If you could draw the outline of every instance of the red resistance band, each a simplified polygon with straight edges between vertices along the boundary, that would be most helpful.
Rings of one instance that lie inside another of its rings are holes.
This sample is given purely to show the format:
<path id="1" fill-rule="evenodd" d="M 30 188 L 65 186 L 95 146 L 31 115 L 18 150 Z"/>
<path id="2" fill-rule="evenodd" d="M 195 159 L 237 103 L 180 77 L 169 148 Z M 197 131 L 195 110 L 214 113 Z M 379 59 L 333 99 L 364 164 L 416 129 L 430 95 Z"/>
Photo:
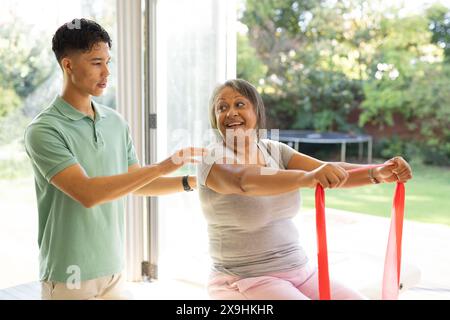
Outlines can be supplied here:
<path id="1" fill-rule="evenodd" d="M 403 183 L 397 182 L 392 208 L 390 229 L 385 259 L 382 289 L 382 299 L 398 299 L 398 294 L 400 277 L 401 257 L 401 250 L 402 234 L 404 214 L 405 190 Z M 319 290 L 319 296 L 321 300 L 331 300 L 328 264 L 328 255 L 326 235 L 325 204 L 325 196 L 323 187 L 318 183 L 315 192 L 316 222 L 317 238 L 318 268 Z M 350 170 L 348 172 L 356 172 L 378 167 L 386 166 L 386 164 L 381 164 Z"/>

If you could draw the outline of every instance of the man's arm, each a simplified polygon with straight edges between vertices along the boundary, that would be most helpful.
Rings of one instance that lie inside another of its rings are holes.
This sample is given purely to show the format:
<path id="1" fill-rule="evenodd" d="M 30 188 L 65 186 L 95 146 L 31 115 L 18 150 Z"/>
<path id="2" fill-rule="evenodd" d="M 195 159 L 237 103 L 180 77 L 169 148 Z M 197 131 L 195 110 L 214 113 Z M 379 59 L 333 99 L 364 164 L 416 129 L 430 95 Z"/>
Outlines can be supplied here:
<path id="1" fill-rule="evenodd" d="M 161 177 L 157 178 L 151 182 L 138 189 L 133 192 L 134 195 L 145 196 L 157 196 L 170 194 L 178 192 L 183 192 L 184 190 L 182 183 L 182 175 L 177 177 Z M 194 189 L 197 187 L 196 180 L 196 176 L 189 176 L 188 181 L 189 185 Z M 132 172 L 137 170 L 141 167 L 139 164 L 135 164 L 129 167 L 128 172 Z"/>
<path id="2" fill-rule="evenodd" d="M 187 163 L 194 163 L 197 161 L 191 157 L 201 156 L 204 151 L 200 148 L 188 148 L 176 152 L 176 162 L 173 156 L 157 164 L 142 167 L 130 172 L 113 176 L 97 177 L 90 178 L 86 174 L 82 167 L 78 164 L 70 166 L 58 173 L 51 179 L 51 183 L 87 208 L 117 199 L 137 190 L 163 175 L 170 173 Z"/>

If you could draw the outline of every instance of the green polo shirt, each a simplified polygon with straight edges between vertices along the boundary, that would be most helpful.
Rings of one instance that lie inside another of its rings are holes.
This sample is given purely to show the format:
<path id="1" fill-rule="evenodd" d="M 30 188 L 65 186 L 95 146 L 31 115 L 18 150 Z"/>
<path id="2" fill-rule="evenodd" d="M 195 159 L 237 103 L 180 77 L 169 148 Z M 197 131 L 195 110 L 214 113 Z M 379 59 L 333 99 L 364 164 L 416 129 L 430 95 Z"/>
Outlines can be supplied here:
<path id="1" fill-rule="evenodd" d="M 60 97 L 56 97 L 49 107 L 43 110 L 26 128 L 24 137 L 26 151 L 31 160 L 34 172 L 39 219 L 38 243 L 39 247 L 40 279 L 61 282 L 78 278 L 83 281 L 122 272 L 124 265 L 124 198 L 113 201 L 90 208 L 85 207 L 50 183 L 53 176 L 71 165 L 79 164 L 89 177 L 111 176 L 126 173 L 129 166 L 138 162 L 126 121 L 114 110 L 93 102 L 95 113 L 95 121 L 77 110 Z"/>

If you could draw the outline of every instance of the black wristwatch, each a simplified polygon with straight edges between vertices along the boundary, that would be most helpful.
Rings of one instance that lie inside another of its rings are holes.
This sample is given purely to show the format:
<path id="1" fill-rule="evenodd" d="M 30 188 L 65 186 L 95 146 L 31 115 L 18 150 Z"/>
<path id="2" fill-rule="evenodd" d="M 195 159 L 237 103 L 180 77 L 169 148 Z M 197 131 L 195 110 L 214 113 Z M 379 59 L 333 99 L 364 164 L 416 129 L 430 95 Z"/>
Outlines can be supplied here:
<path id="1" fill-rule="evenodd" d="M 195 189 L 192 189 L 188 182 L 188 179 L 189 175 L 185 175 L 187 176 L 183 176 L 182 181 L 183 187 L 185 191 L 192 191 Z"/>

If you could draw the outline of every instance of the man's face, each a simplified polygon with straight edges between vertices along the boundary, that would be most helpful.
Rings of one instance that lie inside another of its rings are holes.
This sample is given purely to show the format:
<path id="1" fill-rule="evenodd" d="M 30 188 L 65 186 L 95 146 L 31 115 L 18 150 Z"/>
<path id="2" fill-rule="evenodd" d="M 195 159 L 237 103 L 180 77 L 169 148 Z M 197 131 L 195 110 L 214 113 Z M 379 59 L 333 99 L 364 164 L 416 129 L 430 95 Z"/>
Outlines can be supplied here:
<path id="1" fill-rule="evenodd" d="M 80 92 L 94 96 L 100 96 L 103 92 L 107 85 L 107 79 L 110 74 L 108 65 L 111 58 L 109 52 L 110 52 L 108 44 L 103 42 L 99 42 L 94 44 L 91 50 L 87 52 L 80 52 L 72 53 L 61 61 L 62 65 L 68 76 L 70 81 Z"/>

